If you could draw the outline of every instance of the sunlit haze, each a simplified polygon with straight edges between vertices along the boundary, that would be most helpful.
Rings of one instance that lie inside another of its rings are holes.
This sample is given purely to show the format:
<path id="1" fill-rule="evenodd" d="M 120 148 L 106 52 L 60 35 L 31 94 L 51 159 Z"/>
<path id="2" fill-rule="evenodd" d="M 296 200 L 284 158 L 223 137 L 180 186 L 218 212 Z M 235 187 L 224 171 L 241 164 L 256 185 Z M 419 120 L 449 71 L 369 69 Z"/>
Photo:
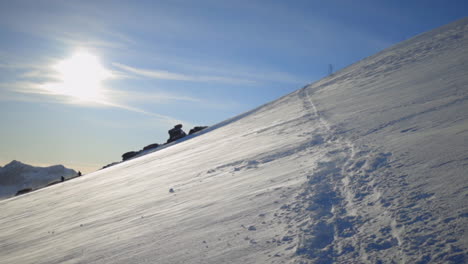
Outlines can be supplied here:
<path id="1" fill-rule="evenodd" d="M 80 50 L 75 53 L 69 58 L 67 58 L 54 65 L 53 68 L 59 75 L 60 82 L 44 85 L 44 89 L 60 94 L 72 97 L 84 102 L 98 102 L 103 100 L 103 91 L 102 82 L 112 76 L 110 72 L 102 66 L 98 58 L 94 55 L 84 50 Z"/>

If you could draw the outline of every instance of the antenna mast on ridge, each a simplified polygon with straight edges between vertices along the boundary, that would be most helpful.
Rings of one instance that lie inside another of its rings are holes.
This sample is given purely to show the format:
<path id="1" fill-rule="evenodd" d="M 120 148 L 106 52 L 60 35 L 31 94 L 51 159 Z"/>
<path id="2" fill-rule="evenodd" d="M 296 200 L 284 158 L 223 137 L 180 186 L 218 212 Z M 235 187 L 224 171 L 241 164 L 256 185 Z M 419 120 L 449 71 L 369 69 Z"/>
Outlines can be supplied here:
<path id="1" fill-rule="evenodd" d="M 328 66 L 328 75 L 332 75 L 333 73 L 333 69 L 334 71 L 333 67 L 332 63 L 331 65 L 330 63 Z"/>

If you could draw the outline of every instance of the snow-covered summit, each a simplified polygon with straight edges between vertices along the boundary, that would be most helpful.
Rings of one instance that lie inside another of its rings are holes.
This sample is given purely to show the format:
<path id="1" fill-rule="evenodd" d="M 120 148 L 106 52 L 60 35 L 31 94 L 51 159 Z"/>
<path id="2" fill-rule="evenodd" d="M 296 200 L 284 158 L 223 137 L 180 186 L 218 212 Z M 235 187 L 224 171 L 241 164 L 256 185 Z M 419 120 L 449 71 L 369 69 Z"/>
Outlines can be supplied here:
<path id="1" fill-rule="evenodd" d="M 14 160 L 0 168 L 0 198 L 7 198 L 15 195 L 18 191 L 25 190 L 35 190 L 46 186 L 50 184 L 61 180 L 62 175 L 66 179 L 77 176 L 77 172 L 71 169 L 67 169 L 62 165 L 57 165 L 46 167 L 37 167 L 26 164 L 19 161 Z"/>
<path id="2" fill-rule="evenodd" d="M 15 160 L 12 161 L 4 166 L 5 167 L 13 167 L 23 166 L 27 165 L 19 161 Z M 1 165 L 0 167 L 1 169 Z"/>
<path id="3" fill-rule="evenodd" d="M 211 127 L 201 135 L 149 154 L 82 177 L 23 196 L 0 202 L 0 263 L 466 263 L 468 250 L 468 207 L 466 200 L 468 193 L 468 145 L 466 141 L 468 130 L 468 19 L 463 19 L 392 47 L 319 81 L 261 107 Z"/>

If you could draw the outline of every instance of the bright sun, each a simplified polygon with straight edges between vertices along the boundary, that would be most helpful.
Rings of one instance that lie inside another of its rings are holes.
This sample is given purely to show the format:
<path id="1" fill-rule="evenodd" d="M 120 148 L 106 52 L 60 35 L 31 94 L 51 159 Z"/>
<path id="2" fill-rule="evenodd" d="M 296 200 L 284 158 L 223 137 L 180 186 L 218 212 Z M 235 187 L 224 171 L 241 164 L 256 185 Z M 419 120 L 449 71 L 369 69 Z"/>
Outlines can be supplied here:
<path id="1" fill-rule="evenodd" d="M 59 94 L 69 96 L 84 102 L 94 102 L 102 100 L 103 94 L 102 82 L 112 76 L 111 72 L 103 67 L 96 56 L 84 50 L 80 50 L 75 53 L 69 58 L 61 61 L 52 67 L 59 75 L 60 83 L 48 84 L 45 88 L 50 91 Z"/>

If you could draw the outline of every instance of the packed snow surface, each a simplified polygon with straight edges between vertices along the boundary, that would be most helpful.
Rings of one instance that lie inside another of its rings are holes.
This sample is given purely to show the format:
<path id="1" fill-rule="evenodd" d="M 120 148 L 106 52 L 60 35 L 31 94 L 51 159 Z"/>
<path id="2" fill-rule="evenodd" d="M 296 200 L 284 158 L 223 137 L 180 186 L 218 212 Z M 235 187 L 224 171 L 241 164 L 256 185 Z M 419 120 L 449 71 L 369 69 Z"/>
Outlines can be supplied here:
<path id="1" fill-rule="evenodd" d="M 268 104 L 215 126 L 197 136 L 152 153 L 64 183 L 0 202 L 0 263 L 466 263 L 468 248 L 468 207 L 466 202 L 468 194 L 468 19 L 464 19 L 409 40 L 357 63 L 333 75 Z"/>

